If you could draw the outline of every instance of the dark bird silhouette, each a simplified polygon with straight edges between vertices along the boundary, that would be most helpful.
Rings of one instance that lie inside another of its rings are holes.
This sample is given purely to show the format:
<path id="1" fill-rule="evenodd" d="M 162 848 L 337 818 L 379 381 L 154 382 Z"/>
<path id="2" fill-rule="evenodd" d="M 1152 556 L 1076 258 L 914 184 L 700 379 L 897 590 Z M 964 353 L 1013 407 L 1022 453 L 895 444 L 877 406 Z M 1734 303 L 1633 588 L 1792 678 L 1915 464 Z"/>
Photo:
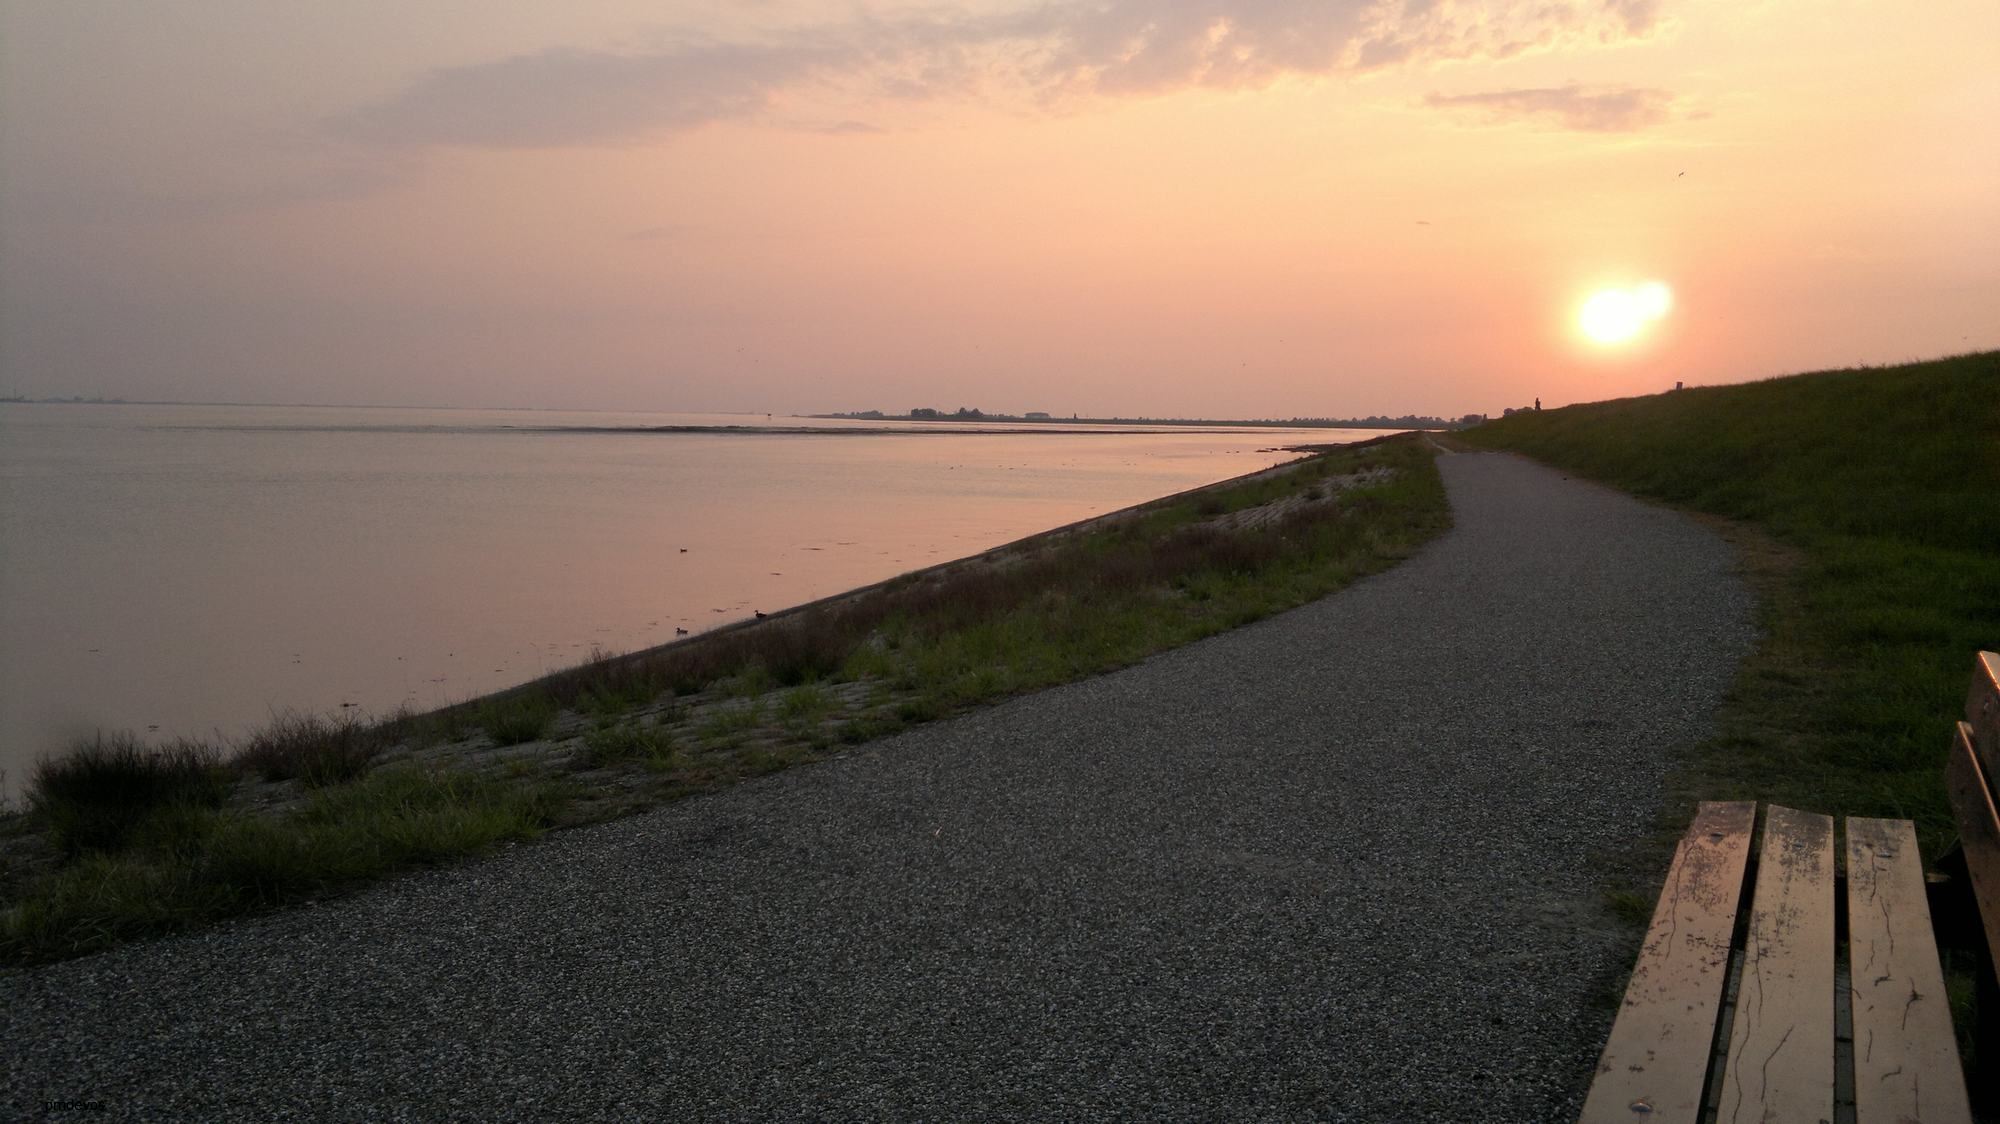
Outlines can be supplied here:
<path id="1" fill-rule="evenodd" d="M 1677 174 L 1677 178 L 1686 176 L 1686 171 L 1682 171 Z"/>
<path id="2" fill-rule="evenodd" d="M 679 548 L 679 553 L 688 553 L 688 548 Z"/>
<path id="3" fill-rule="evenodd" d="M 689 630 L 683 627 L 675 627 L 675 635 L 680 636 L 685 636 L 689 634 Z"/>
<path id="4" fill-rule="evenodd" d="M 756 611 L 754 614 L 755 618 L 761 620 L 767 618 L 767 614 L 761 611 Z"/>

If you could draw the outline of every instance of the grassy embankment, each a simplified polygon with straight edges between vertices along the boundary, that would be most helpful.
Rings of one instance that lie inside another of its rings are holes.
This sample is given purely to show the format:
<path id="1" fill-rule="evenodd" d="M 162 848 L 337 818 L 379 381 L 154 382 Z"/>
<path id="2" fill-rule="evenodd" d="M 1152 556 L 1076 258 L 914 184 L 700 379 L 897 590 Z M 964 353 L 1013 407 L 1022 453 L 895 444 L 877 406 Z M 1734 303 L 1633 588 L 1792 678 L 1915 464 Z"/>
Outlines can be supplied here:
<path id="1" fill-rule="evenodd" d="M 1291 468 L 1168 499 L 1078 529 L 1056 533 L 731 630 L 631 656 L 608 657 L 483 700 L 376 724 L 287 718 L 237 748 L 186 743 L 155 753 L 125 735 L 101 739 L 41 766 L 29 782 L 29 809 L 0 828 L 0 960 L 22 963 L 83 953 L 129 939 L 331 894 L 398 870 L 468 854 L 551 827 L 598 820 L 839 752 L 846 746 L 1009 696 L 1094 674 L 1309 601 L 1392 564 L 1448 525 L 1448 507 L 1427 443 L 1396 437 L 1314 457 Z"/>
<path id="2" fill-rule="evenodd" d="M 1514 451 L 1652 499 L 1720 517 L 1743 551 L 1762 598 L 1763 641 L 1741 671 L 1724 709 L 1719 736 L 1700 746 L 1680 772 L 1683 797 L 1761 799 L 1824 812 L 1912 818 L 1932 856 L 1954 833 L 1942 781 L 1950 723 L 1961 713 L 1975 649 L 2000 646 L 2000 352 L 1888 368 L 1834 371 L 1513 415 L 1460 434 L 1474 445 Z"/>

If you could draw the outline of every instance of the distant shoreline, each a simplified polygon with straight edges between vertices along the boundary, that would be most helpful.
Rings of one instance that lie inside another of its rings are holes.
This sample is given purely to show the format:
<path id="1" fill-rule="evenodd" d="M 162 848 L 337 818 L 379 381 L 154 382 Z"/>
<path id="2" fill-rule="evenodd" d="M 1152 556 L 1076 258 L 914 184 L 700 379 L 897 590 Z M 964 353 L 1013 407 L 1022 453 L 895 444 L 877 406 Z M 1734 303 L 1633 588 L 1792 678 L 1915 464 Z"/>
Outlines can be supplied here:
<path id="1" fill-rule="evenodd" d="M 1096 429 L 1076 428 L 1055 428 L 1045 425 L 1031 425 L 1009 428 L 973 428 L 961 425 L 906 428 L 884 426 L 828 427 L 760 425 L 568 426 L 502 426 L 496 428 L 529 432 L 572 433 L 600 433 L 715 434 L 739 436 L 854 436 L 1003 435 L 1054 435 L 1107 436 L 1162 435 L 1177 432 L 1220 432 L 1225 428 L 1201 429 L 1192 427 Z M 1065 423 L 1080 426 L 1092 423 Z"/>
<path id="2" fill-rule="evenodd" d="M 980 422 L 1034 426 L 1138 426 L 1184 428 L 1350 429 L 1398 431 L 1463 427 L 1466 421 L 1408 414 L 1398 419 L 1378 416 L 1362 419 L 1308 418 L 1280 419 L 1211 419 L 1092 417 L 1075 416 L 983 414 L 979 412 L 893 415 L 872 412 L 793 415 L 822 420 L 876 421 L 914 423 L 929 425 L 976 423 Z"/>

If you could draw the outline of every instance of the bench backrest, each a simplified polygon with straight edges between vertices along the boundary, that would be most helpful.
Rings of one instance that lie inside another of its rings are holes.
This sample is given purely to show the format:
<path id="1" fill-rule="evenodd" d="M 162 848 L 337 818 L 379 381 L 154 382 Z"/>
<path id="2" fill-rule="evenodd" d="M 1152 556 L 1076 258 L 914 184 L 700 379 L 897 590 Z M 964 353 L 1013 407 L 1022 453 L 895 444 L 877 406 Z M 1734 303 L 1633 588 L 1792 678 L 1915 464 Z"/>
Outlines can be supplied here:
<path id="1" fill-rule="evenodd" d="M 1966 706 L 1966 721 L 1958 723 L 1947 772 L 1947 783 L 1959 830 L 1961 845 L 1987 943 L 1996 963 L 2000 963 L 2000 807 L 1993 781 L 2000 776 L 2000 653 L 1980 652 L 1976 658 L 1973 678 Z"/>

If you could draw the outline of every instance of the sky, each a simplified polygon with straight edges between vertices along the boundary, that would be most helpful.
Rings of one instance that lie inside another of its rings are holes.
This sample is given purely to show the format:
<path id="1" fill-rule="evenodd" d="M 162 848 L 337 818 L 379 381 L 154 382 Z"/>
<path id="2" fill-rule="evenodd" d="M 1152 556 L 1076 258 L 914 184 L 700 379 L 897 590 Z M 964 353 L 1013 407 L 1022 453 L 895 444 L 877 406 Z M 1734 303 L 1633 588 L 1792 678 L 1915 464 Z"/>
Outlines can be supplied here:
<path id="1" fill-rule="evenodd" d="M 1038 0 L 919 5 L 793 0 L 369 0 L 275 5 L 263 0 L 0 0 L 0 394 L 165 400 L 795 413 L 922 406 L 1108 415 L 1266 417 L 1487 413 L 1540 398 L 1551 405 L 2000 346 L 2000 3 L 1833 0 Z M 1578 323 L 1590 301 L 1645 315 Z"/>

